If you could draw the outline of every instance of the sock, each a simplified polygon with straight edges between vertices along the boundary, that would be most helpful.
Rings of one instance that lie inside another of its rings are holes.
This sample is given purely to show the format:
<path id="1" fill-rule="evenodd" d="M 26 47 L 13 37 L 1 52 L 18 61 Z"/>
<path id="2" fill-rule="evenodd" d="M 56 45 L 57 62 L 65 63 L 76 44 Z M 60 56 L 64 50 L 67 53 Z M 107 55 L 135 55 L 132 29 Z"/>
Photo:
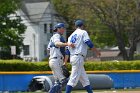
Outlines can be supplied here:
<path id="1" fill-rule="evenodd" d="M 86 89 L 88 93 L 93 93 L 92 89 L 90 85 L 86 85 L 88 86 L 85 86 L 85 90 Z"/>
<path id="2" fill-rule="evenodd" d="M 71 93 L 73 87 L 69 85 L 67 85 L 66 88 L 66 92 L 64 93 Z"/>

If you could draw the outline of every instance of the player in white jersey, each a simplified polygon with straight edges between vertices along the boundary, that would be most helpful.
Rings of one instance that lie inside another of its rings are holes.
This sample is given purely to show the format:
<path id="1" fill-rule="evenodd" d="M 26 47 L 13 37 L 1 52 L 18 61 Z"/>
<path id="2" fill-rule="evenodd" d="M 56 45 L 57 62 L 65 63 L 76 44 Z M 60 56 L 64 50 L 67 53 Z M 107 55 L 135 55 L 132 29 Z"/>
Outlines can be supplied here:
<path id="1" fill-rule="evenodd" d="M 85 58 L 87 53 L 87 49 L 88 47 L 91 48 L 92 51 L 96 52 L 97 55 L 100 56 L 100 52 L 96 49 L 91 41 L 87 32 L 88 31 L 83 30 L 83 28 L 84 24 L 82 20 L 77 20 L 75 23 L 76 29 L 70 36 L 68 39 L 68 43 L 73 43 L 75 46 L 75 48 L 68 47 L 67 53 L 68 51 L 70 55 L 70 62 L 72 66 L 72 69 L 69 81 L 68 82 L 66 88 L 66 93 L 71 93 L 72 89 L 78 82 L 80 79 L 80 81 L 85 89 L 86 89 L 88 93 L 93 93 L 91 88 L 90 83 L 84 68 L 84 58 Z"/>
<path id="2" fill-rule="evenodd" d="M 67 83 L 66 77 L 63 75 L 61 67 L 63 64 L 63 62 L 65 54 L 65 46 L 68 46 L 73 47 L 73 44 L 71 43 L 65 43 L 65 41 L 62 35 L 63 35 L 63 34 L 65 30 L 65 28 L 64 23 L 59 23 L 55 25 L 55 30 L 53 31 L 55 31 L 53 35 L 50 40 L 49 45 L 48 43 L 48 48 L 50 52 L 49 63 L 49 65 L 52 71 L 54 78 L 56 82 L 52 88 L 50 89 L 49 93 L 61 93 L 61 89 L 60 91 L 61 85 L 64 85 L 64 83 Z"/>

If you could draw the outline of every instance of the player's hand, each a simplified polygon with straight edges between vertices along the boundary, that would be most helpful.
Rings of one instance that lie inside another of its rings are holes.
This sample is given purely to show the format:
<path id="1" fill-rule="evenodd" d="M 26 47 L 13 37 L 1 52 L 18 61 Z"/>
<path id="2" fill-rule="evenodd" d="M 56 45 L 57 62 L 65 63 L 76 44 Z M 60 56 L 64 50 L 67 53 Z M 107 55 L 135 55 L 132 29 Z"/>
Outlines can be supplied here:
<path id="1" fill-rule="evenodd" d="M 65 62 L 62 64 L 66 66 L 67 64 L 67 62 Z"/>
<path id="2" fill-rule="evenodd" d="M 101 55 L 100 51 L 98 50 L 94 47 L 95 48 L 90 49 L 96 53 L 96 56 L 100 57 Z"/>
<path id="3" fill-rule="evenodd" d="M 72 43 L 67 43 L 68 45 L 69 46 L 73 48 L 75 48 L 75 45 Z"/>
<path id="4" fill-rule="evenodd" d="M 100 51 L 97 50 L 96 53 L 96 54 L 99 58 L 101 55 Z"/>

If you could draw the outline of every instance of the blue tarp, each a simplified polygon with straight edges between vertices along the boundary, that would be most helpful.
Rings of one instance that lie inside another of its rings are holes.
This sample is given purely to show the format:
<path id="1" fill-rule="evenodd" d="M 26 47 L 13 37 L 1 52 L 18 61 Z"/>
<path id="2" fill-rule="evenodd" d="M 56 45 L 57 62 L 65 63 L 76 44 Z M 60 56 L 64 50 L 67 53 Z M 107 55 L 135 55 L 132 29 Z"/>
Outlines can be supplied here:
<path id="1" fill-rule="evenodd" d="M 34 76 L 44 76 L 44 75 L 46 76 L 47 74 L 0 74 L 0 91 L 27 91 L 28 87 L 28 86 L 30 82 Z M 114 87 L 112 88 L 133 88 L 140 87 L 140 73 L 134 73 L 130 72 L 132 73 L 103 73 L 105 74 L 112 78 L 112 79 L 114 83 Z"/>
<path id="2" fill-rule="evenodd" d="M 5 75 L 1 74 L 0 77 L 0 91 L 27 91 L 28 87 L 28 86 L 30 82 L 34 76 L 42 76 L 40 75 L 36 74 L 38 75 L 34 74 L 27 74 L 23 75 L 25 74 L 21 74 L 15 75 L 16 74 L 12 75 L 13 74 L 9 75 Z"/>
<path id="3" fill-rule="evenodd" d="M 114 83 L 114 88 L 133 88 L 140 87 L 140 78 L 139 80 L 140 76 L 140 73 L 111 73 L 106 75 L 109 75 L 111 77 Z"/>

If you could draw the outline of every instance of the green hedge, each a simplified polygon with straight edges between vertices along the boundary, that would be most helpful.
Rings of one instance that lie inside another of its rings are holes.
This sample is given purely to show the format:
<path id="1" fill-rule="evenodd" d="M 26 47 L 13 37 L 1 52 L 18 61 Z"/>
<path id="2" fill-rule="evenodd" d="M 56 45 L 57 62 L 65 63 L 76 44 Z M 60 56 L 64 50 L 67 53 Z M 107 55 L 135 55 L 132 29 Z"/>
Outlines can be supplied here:
<path id="1" fill-rule="evenodd" d="M 140 70 L 140 60 L 138 61 L 124 61 L 116 62 L 112 61 L 100 62 L 87 62 L 85 65 L 85 70 L 88 71 L 103 70 Z"/>
<path id="2" fill-rule="evenodd" d="M 0 71 L 49 71 L 50 69 L 48 63 L 49 62 L 26 62 L 18 60 L 0 60 Z"/>
<path id="3" fill-rule="evenodd" d="M 44 62 L 26 62 L 19 60 L 0 60 L 0 71 L 51 71 L 51 69 L 49 67 L 48 62 L 42 61 Z M 140 60 L 136 60 L 138 61 L 122 61 L 118 62 L 114 61 L 110 61 L 94 62 L 85 62 L 85 70 L 88 71 L 105 70 L 140 70 Z M 71 65 L 69 64 L 67 65 L 69 70 L 71 70 Z"/>

